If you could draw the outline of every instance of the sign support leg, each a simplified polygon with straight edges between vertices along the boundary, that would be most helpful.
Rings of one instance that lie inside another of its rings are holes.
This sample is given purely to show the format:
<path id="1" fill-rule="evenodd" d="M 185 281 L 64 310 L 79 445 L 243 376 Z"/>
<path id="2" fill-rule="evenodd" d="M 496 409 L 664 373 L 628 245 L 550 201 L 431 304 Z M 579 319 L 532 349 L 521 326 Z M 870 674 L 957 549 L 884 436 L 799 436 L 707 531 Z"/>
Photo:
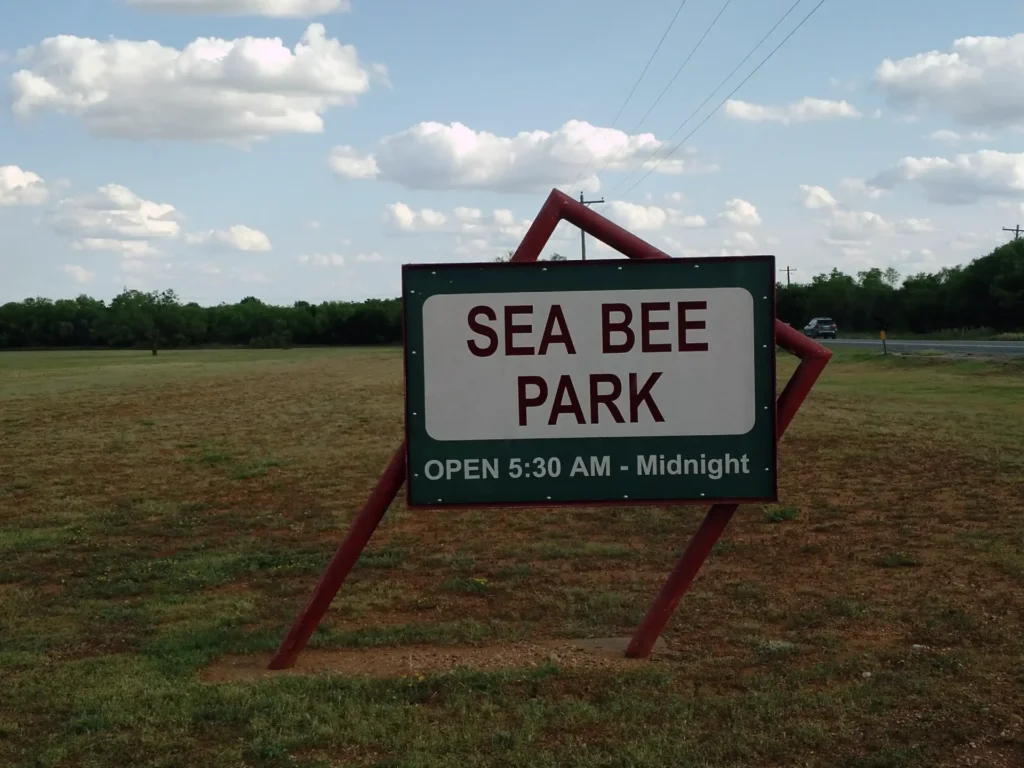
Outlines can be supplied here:
<path id="1" fill-rule="evenodd" d="M 738 507 L 733 504 L 716 504 L 711 507 L 698 530 L 695 534 L 634 634 L 625 655 L 630 658 L 648 658 L 655 643 L 714 546 L 724 531 Z"/>
<path id="2" fill-rule="evenodd" d="M 272 670 L 288 669 L 292 667 L 372 536 L 390 505 L 397 495 L 406 479 L 405 443 L 396 452 L 352 524 L 346 537 L 339 546 L 317 585 L 309 602 L 301 609 L 284 640 L 267 667 Z"/>
<path id="3" fill-rule="evenodd" d="M 646 658 L 683 597 L 738 507 L 731 504 L 717 504 L 712 506 L 633 636 L 625 654 L 631 658 Z M 801 362 L 778 399 L 776 407 L 777 417 L 777 441 L 782 436 L 832 355 L 829 349 L 809 339 L 780 321 L 776 321 L 776 343 L 785 350 L 799 357 Z"/>

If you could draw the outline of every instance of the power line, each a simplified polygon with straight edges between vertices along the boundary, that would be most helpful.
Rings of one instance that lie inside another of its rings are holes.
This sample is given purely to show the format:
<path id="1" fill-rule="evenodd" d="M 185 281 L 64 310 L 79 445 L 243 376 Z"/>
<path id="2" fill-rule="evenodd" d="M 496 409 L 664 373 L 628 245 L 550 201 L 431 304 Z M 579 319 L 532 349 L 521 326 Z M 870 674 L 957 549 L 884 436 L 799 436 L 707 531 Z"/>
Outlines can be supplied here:
<path id="1" fill-rule="evenodd" d="M 687 0 L 682 0 L 670 23 L 666 29 L 654 51 L 648 60 L 644 68 L 631 90 L 625 101 L 619 109 L 615 117 L 612 122 L 612 127 L 616 124 L 624 109 L 633 95 L 644 76 L 675 22 L 686 4 Z"/>
<path id="2" fill-rule="evenodd" d="M 627 143 L 614 156 L 603 165 L 596 175 L 598 176 L 621 156 L 622 152 L 628 147 L 628 138 L 636 133 L 650 114 L 667 92 L 686 66 L 733 0 L 726 0 L 721 9 L 672 77 L 641 119 L 627 135 Z"/>
<path id="3" fill-rule="evenodd" d="M 1024 231 L 1019 224 L 1013 228 L 1009 228 L 1003 227 L 1003 231 L 1008 232 L 1014 233 L 1014 240 L 1019 239 Z"/>
<path id="4" fill-rule="evenodd" d="M 627 195 L 652 173 L 667 159 L 682 147 L 685 142 L 691 137 L 760 69 L 810 18 L 827 0 L 819 0 L 818 4 L 814 7 L 758 65 L 693 129 L 666 155 L 651 168 L 622 195 Z"/>
<path id="5" fill-rule="evenodd" d="M 679 133 L 682 129 L 732 77 L 798 6 L 803 0 L 796 0 L 785 13 L 721 82 L 693 111 L 673 133 L 641 163 L 637 170 L 640 170 Z M 612 188 L 610 194 L 623 185 L 637 171 L 631 171 Z"/>
<path id="6" fill-rule="evenodd" d="M 784 267 L 786 268 L 780 268 L 779 272 L 780 271 L 784 271 L 786 274 L 786 282 L 788 288 L 791 283 L 791 272 L 796 272 L 798 270 L 789 266 Z"/>
<path id="7" fill-rule="evenodd" d="M 687 0 L 682 0 L 669 24 L 647 62 L 640 75 L 635 82 L 625 100 L 620 107 L 609 127 L 613 129 L 619 118 L 635 92 L 665 40 L 678 17 L 686 4 Z M 576 184 L 593 162 L 593 152 L 587 163 L 570 186 L 575 186 Z"/>
<path id="8" fill-rule="evenodd" d="M 584 197 L 583 192 L 580 191 L 579 202 L 586 206 L 603 203 L 605 202 L 604 198 L 597 200 L 585 200 Z M 581 250 L 582 260 L 585 261 L 586 257 L 585 236 L 586 234 L 584 229 L 580 227 L 581 239 Z"/>

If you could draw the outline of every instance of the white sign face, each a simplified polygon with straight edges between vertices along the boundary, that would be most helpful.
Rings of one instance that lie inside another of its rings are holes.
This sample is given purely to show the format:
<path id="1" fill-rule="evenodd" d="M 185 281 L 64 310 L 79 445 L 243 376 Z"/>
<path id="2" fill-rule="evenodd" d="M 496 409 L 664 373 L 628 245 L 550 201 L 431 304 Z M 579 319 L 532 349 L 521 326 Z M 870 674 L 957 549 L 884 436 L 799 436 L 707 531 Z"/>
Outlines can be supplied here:
<path id="1" fill-rule="evenodd" d="M 719 288 L 456 294 L 441 294 L 428 297 L 423 306 L 423 356 L 425 395 L 425 428 L 432 439 L 444 441 L 566 438 L 743 435 L 755 426 L 754 298 L 744 287 Z"/>

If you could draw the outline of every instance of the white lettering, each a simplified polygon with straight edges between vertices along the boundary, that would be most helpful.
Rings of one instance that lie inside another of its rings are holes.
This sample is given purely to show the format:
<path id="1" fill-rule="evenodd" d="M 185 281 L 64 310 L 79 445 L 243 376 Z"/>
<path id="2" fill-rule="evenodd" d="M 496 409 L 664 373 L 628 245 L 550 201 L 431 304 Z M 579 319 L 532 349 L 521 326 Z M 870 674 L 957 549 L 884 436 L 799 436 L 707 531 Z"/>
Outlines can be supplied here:
<path id="1" fill-rule="evenodd" d="M 680 454 L 670 457 L 659 455 L 637 456 L 637 475 L 677 476 L 682 475 L 703 475 L 712 480 L 718 480 L 727 475 L 750 474 L 749 457 L 745 454 L 737 458 L 727 453 L 721 458 L 708 458 L 705 453 L 700 455 L 700 459 L 692 458 L 683 459 Z"/>

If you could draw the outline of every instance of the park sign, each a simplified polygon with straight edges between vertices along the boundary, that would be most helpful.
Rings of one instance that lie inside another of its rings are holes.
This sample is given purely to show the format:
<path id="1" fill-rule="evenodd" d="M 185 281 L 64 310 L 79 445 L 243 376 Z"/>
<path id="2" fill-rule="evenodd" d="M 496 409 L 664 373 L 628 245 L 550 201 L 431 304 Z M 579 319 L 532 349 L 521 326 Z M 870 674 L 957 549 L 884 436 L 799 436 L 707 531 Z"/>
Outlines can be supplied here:
<path id="1" fill-rule="evenodd" d="M 402 267 L 405 342 L 406 440 L 394 453 L 269 664 L 274 671 L 292 667 L 404 484 L 410 507 L 599 504 L 623 505 L 713 502 L 631 639 L 625 656 L 645 659 L 741 503 L 777 500 L 776 445 L 828 363 L 832 352 L 775 317 L 774 256 L 674 259 L 558 189 L 552 190 L 508 263 L 419 265 Z M 628 259 L 535 263 L 560 222 L 568 222 Z M 776 345 L 800 360 L 776 402 L 774 361 Z"/>
<path id="2" fill-rule="evenodd" d="M 405 265 L 402 274 L 405 328 L 407 506 L 411 507 L 728 502 L 769 502 L 777 499 L 775 383 L 775 264 L 772 256 L 681 259 Z"/>

